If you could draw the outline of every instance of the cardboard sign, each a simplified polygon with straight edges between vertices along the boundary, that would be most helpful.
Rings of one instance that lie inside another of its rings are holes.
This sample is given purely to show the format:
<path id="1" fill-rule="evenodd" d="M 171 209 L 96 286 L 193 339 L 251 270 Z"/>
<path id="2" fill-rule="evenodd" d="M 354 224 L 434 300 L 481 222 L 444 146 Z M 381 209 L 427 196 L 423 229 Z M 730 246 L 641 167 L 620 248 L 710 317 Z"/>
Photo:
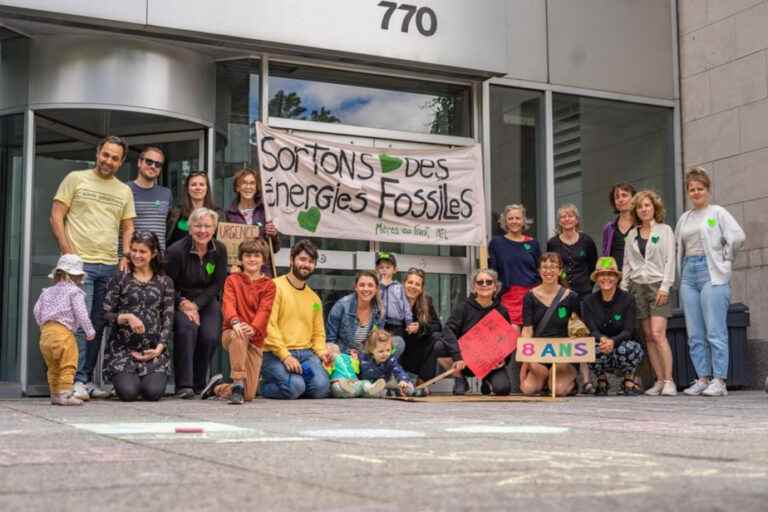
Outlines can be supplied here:
<path id="1" fill-rule="evenodd" d="M 217 239 L 225 245 L 227 249 L 228 259 L 228 265 L 236 265 L 239 263 L 238 258 L 238 249 L 241 242 L 247 239 L 255 239 L 259 237 L 261 227 L 258 225 L 236 224 L 236 223 L 221 222 L 218 224 Z"/>
<path id="2" fill-rule="evenodd" d="M 498 311 L 493 310 L 484 317 L 459 339 L 459 346 L 462 358 L 476 377 L 482 379 L 495 368 L 510 354 L 515 350 L 519 332 L 517 327 L 507 322 Z"/>
<path id="3" fill-rule="evenodd" d="M 428 149 L 388 149 L 336 143 L 285 133 L 257 122 L 256 134 L 266 218 L 272 221 L 280 233 L 291 235 L 437 245 L 468 245 L 481 246 L 486 244 L 485 218 L 486 204 L 483 180 L 482 152 L 479 144 L 454 148 L 436 147 Z"/>
<path id="4" fill-rule="evenodd" d="M 518 338 L 517 343 L 517 353 L 516 358 L 517 362 L 557 363 L 595 362 L 595 340 L 592 336 L 582 338 Z"/>

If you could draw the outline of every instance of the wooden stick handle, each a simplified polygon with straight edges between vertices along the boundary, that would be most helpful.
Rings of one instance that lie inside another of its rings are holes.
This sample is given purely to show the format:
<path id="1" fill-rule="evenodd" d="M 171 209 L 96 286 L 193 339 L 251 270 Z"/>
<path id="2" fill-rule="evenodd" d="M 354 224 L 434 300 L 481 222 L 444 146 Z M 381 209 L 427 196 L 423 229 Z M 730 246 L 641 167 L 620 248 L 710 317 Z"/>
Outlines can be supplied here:
<path id="1" fill-rule="evenodd" d="M 556 398 L 556 379 L 557 363 L 553 363 L 552 365 L 551 380 L 552 381 L 550 386 L 551 390 L 552 398 Z"/>
<path id="2" fill-rule="evenodd" d="M 443 373 L 417 386 L 416 389 L 422 389 L 427 387 L 435 383 L 448 377 L 454 373 L 454 369 L 452 368 L 447 370 Z"/>
<path id="3" fill-rule="evenodd" d="M 276 267 L 274 253 L 272 239 L 271 237 L 267 235 L 267 239 L 270 251 L 270 261 L 273 274 L 273 277 L 277 277 Z"/>

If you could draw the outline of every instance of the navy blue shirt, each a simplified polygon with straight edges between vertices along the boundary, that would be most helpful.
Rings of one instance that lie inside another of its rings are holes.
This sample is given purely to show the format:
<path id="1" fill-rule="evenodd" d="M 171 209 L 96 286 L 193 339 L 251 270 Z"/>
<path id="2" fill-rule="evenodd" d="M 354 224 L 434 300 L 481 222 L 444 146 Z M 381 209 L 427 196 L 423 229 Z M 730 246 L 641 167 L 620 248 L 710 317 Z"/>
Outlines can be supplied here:
<path id="1" fill-rule="evenodd" d="M 489 266 L 497 272 L 502 285 L 501 294 L 505 293 L 512 285 L 530 287 L 539 284 L 538 263 L 541 253 L 538 241 L 534 239 L 518 242 L 513 241 L 502 235 L 494 237 L 489 244 Z"/>

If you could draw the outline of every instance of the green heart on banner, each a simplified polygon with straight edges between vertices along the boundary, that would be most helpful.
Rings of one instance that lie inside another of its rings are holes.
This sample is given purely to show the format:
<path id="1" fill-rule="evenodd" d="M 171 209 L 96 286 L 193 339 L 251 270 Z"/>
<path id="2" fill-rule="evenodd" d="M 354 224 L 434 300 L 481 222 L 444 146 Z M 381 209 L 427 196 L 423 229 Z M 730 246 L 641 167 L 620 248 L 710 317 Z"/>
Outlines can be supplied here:
<path id="1" fill-rule="evenodd" d="M 618 314 L 614 314 L 613 317 L 614 320 L 619 321 L 622 319 L 622 315 L 617 313 Z"/>
<path id="2" fill-rule="evenodd" d="M 708 226 L 711 228 L 712 228 L 716 227 L 717 223 L 717 221 L 713 218 L 709 218 L 707 221 Z"/>
<path id="3" fill-rule="evenodd" d="M 655 235 L 651 237 L 651 240 L 653 244 L 657 244 L 659 240 L 659 235 Z"/>
<path id="4" fill-rule="evenodd" d="M 184 231 L 188 231 L 189 228 L 188 219 L 183 218 L 178 221 L 177 225 L 180 230 Z"/>
<path id="5" fill-rule="evenodd" d="M 208 262 L 205 266 L 206 272 L 210 275 L 211 275 L 215 272 L 215 268 L 216 268 L 215 264 L 211 262 Z"/>
<path id="6" fill-rule="evenodd" d="M 297 219 L 300 227 L 306 230 L 314 233 L 318 226 L 321 219 L 321 214 L 320 210 L 316 207 L 312 207 L 305 211 L 299 213 Z"/>
<path id="7" fill-rule="evenodd" d="M 560 306 L 557 311 L 558 311 L 558 315 L 560 319 L 564 319 L 567 315 L 567 308 L 563 306 Z"/>
<path id="8" fill-rule="evenodd" d="M 400 168 L 403 162 L 404 161 L 400 158 L 383 153 L 379 155 L 379 157 L 382 173 L 388 173 L 394 171 Z"/>

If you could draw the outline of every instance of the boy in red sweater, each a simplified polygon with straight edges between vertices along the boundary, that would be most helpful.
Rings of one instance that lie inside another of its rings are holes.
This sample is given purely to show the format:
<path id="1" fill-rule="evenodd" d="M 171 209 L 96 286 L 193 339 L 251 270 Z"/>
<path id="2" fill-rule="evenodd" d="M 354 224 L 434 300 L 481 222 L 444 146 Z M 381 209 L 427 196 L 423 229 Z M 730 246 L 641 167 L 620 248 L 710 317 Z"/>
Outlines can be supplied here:
<path id="1" fill-rule="evenodd" d="M 241 404 L 254 399 L 261 373 L 263 347 L 266 330 L 276 292 L 275 284 L 268 276 L 262 273 L 262 266 L 269 258 L 269 250 L 266 242 L 260 239 L 243 241 L 238 247 L 238 257 L 242 271 L 228 276 L 224 285 L 222 305 L 223 320 L 222 335 L 222 345 L 229 355 L 232 383 L 226 384 L 221 374 L 213 376 L 201 394 L 202 400 L 214 396 L 223 399 L 229 399 L 229 404 Z"/>

